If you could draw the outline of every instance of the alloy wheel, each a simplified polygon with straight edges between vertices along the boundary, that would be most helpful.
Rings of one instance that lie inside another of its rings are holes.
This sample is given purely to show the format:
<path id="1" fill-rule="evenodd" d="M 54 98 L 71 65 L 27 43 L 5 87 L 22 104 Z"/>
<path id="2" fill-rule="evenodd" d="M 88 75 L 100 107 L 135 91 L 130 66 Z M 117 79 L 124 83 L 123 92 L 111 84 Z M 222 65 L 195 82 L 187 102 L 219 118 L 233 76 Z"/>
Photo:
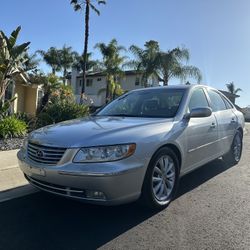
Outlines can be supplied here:
<path id="1" fill-rule="evenodd" d="M 155 165 L 153 170 L 152 179 L 152 186 L 154 195 L 157 200 L 161 202 L 167 201 L 172 192 L 174 188 L 175 182 L 175 177 L 176 173 L 175 172 L 176 170 L 175 165 L 173 160 L 170 156 L 166 155 L 161 157 L 160 158 Z"/>

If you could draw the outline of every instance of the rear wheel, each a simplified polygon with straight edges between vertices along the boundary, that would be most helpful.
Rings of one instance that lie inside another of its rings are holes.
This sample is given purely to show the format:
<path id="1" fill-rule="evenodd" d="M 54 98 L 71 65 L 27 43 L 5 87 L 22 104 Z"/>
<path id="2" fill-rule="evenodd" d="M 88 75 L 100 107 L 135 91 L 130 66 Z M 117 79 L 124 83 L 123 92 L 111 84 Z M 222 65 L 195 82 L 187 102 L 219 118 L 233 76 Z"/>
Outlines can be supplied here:
<path id="1" fill-rule="evenodd" d="M 179 176 L 179 162 L 177 157 L 175 153 L 170 148 L 164 147 L 155 154 L 151 160 L 147 170 L 143 185 L 142 192 L 142 199 L 145 204 L 151 208 L 156 209 L 164 208 L 170 203 L 174 196 L 176 192 L 178 184 Z"/>
<path id="2" fill-rule="evenodd" d="M 236 164 L 240 161 L 242 152 L 242 135 L 238 130 L 234 137 L 231 147 L 229 152 L 223 156 L 223 159 L 229 164 L 235 165 Z"/>

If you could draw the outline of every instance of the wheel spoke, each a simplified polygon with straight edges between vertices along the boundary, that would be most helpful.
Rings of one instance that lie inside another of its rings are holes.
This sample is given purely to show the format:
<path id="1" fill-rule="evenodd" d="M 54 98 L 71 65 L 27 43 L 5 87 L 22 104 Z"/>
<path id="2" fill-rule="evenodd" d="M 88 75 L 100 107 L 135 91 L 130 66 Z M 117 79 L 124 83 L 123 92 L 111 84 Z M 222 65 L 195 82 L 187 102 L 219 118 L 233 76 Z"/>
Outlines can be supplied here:
<path id="1" fill-rule="evenodd" d="M 160 181 L 155 187 L 154 189 L 155 193 L 156 194 L 157 194 L 160 188 L 162 183 Z"/>
<path id="2" fill-rule="evenodd" d="M 159 161 L 160 168 L 163 173 L 164 171 L 164 160 L 162 156 Z"/>
<path id="3" fill-rule="evenodd" d="M 164 183 L 161 183 L 160 189 L 158 195 L 161 197 L 163 193 L 164 189 Z"/>
<path id="4" fill-rule="evenodd" d="M 169 163 L 166 170 L 166 174 L 168 174 L 169 171 L 173 169 L 174 165 L 173 163 L 169 162 Z"/>
<path id="5" fill-rule="evenodd" d="M 175 175 L 175 173 L 173 172 L 169 172 L 166 176 L 168 179 L 174 177 Z"/>
<path id="6" fill-rule="evenodd" d="M 162 173 L 161 169 L 156 166 L 154 170 L 157 174 L 162 175 Z"/>
<path id="7" fill-rule="evenodd" d="M 163 180 L 161 179 L 163 178 L 158 177 L 153 177 L 153 182 L 157 183 Z"/>

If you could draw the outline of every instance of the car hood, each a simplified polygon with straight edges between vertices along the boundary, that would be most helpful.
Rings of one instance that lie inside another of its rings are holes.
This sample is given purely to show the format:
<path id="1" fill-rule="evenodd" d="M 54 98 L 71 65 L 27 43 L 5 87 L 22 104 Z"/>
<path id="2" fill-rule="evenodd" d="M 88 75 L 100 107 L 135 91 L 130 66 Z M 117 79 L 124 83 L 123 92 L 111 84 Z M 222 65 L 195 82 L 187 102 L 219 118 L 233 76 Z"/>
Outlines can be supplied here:
<path id="1" fill-rule="evenodd" d="M 144 137 L 149 137 L 157 133 L 166 132 L 170 131 L 173 125 L 173 119 L 128 117 L 100 117 L 97 116 L 91 117 L 62 122 L 57 124 L 44 127 L 33 132 L 29 135 L 29 140 L 35 143 L 51 146 L 66 147 L 79 147 L 101 145 L 109 145 L 123 143 L 136 142 L 137 139 Z"/>

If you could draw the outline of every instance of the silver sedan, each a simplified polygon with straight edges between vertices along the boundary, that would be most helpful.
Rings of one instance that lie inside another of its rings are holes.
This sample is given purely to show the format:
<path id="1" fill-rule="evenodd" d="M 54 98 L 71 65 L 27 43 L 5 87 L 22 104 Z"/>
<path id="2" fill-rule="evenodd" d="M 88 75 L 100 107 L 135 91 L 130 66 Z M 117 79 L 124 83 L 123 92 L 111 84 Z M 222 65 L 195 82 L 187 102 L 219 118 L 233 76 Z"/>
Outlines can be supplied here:
<path id="1" fill-rule="evenodd" d="M 18 153 L 19 165 L 25 176 L 30 183 L 41 190 L 67 197 L 97 204 L 114 205 L 134 201 L 140 198 L 145 204 L 152 208 L 161 208 L 167 206 L 175 195 L 180 177 L 217 158 L 222 157 L 230 164 L 237 164 L 241 158 L 244 123 L 244 117 L 225 96 L 215 89 L 203 85 L 185 86 L 175 86 L 151 88 L 132 91 L 125 94 L 109 104 L 90 117 L 60 123 L 42 128 L 31 133 Z"/>

